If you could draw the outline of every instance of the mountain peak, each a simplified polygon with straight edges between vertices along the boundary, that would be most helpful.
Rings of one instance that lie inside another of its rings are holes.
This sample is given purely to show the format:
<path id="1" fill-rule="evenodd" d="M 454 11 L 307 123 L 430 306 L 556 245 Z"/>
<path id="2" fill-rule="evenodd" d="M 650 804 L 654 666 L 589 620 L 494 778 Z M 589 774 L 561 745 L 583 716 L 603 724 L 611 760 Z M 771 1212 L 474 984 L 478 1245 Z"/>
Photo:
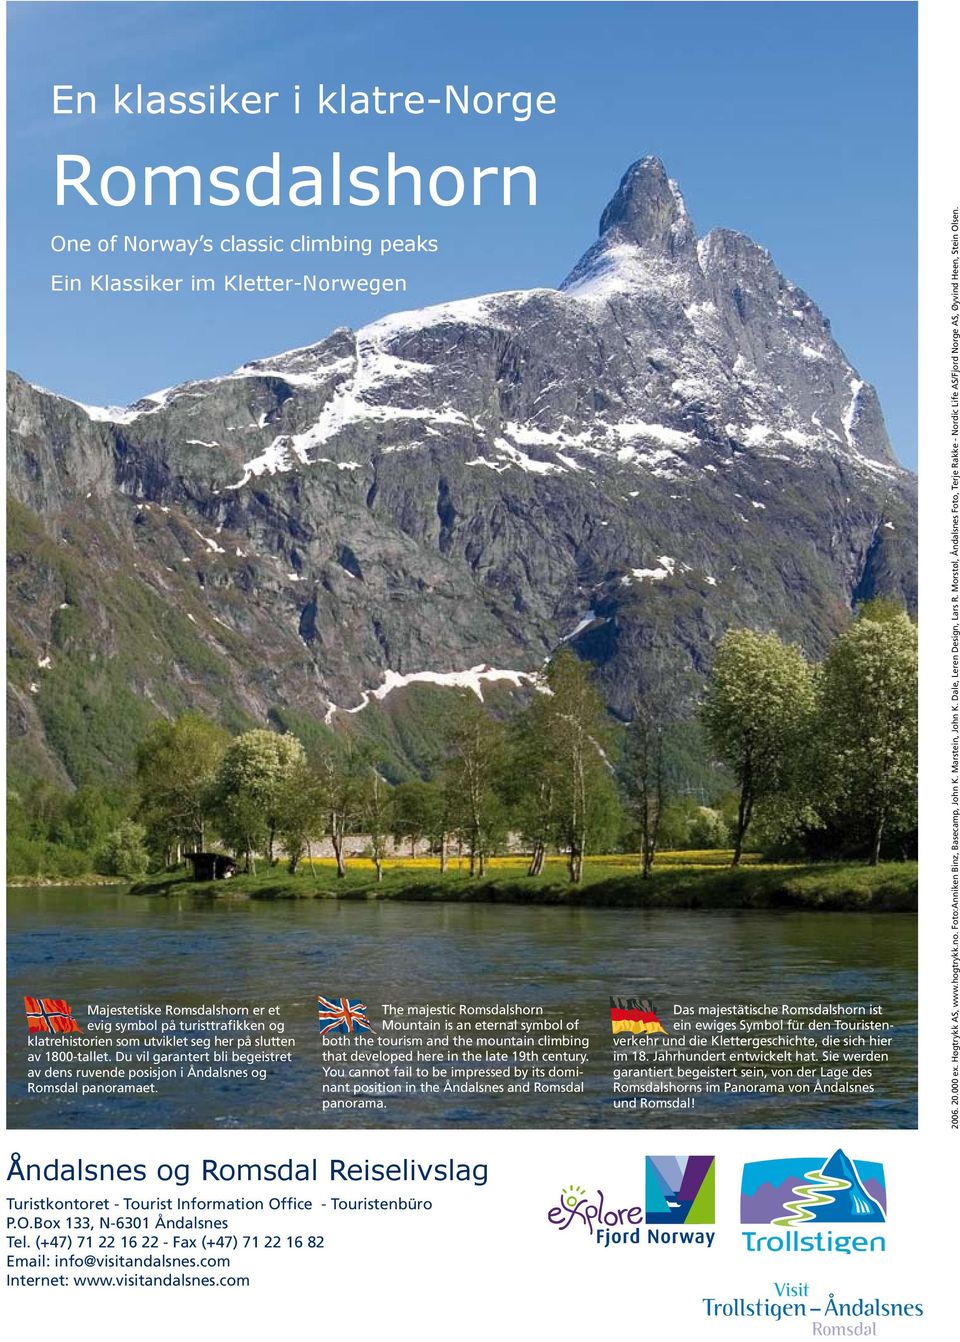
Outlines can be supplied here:
<path id="1" fill-rule="evenodd" d="M 827 1190 L 832 1201 L 820 1206 L 813 1214 L 815 1220 L 838 1221 L 885 1221 L 884 1209 L 864 1186 L 856 1165 L 841 1148 L 823 1166 L 820 1173 L 823 1177 L 836 1180 L 841 1186 L 835 1189 Z"/>
<path id="2" fill-rule="evenodd" d="M 649 251 L 674 256 L 695 242 L 695 232 L 677 184 L 669 178 L 661 159 L 649 154 L 632 164 L 621 179 L 617 190 L 601 215 L 599 234 L 602 241 L 620 241 L 630 243 Z"/>
<path id="3" fill-rule="evenodd" d="M 555 649 L 569 645 L 593 665 L 596 684 L 619 719 L 664 678 L 690 683 L 689 704 L 721 630 L 751 622 L 822 654 L 855 604 L 878 594 L 916 605 L 913 480 L 893 463 L 877 396 L 846 360 L 813 302 L 778 274 L 765 252 L 740 234 L 717 229 L 697 246 L 680 194 L 658 160 L 646 157 L 629 168 L 603 215 L 602 232 L 564 286 L 466 297 L 400 313 L 150 395 L 125 408 L 85 406 L 14 380 L 10 392 L 8 475 L 14 502 L 10 730 L 12 762 L 23 774 L 76 782 L 128 775 L 144 714 L 198 711 L 228 722 L 350 724 L 393 777 L 416 777 L 430 736 L 407 728 L 418 712 L 417 693 L 521 689 Z M 810 1184 L 825 1190 L 816 1220 L 882 1222 L 885 1193 L 880 1175 L 836 1152 Z M 392 689 L 389 723 L 331 707 L 377 705 Z M 120 711 L 133 725 L 125 733 L 105 730 Z M 154 629 L 150 658 L 143 657 L 143 631 Z M 134 699 L 123 668 L 138 667 Z"/>

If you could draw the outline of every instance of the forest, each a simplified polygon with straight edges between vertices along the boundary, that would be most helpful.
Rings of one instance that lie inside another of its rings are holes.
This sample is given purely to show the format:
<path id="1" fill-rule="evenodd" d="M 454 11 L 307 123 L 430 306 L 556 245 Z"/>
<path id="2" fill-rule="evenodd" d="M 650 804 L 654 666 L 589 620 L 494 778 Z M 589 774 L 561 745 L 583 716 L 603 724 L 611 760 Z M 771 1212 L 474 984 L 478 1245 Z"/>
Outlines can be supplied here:
<path id="1" fill-rule="evenodd" d="M 8 874 L 33 881 L 78 879 L 93 875 L 129 880 L 177 866 L 188 851 L 231 853 L 250 875 L 282 864 L 291 875 L 330 851 L 338 879 L 359 861 L 381 881 L 387 860 L 399 852 L 429 856 L 441 876 L 455 854 L 458 868 L 479 879 L 498 855 L 520 856 L 530 878 L 562 856 L 570 884 L 580 885 L 589 855 L 618 853 L 641 880 L 649 878 L 664 851 L 709 850 L 735 868 L 753 853 L 771 862 L 907 862 L 916 854 L 917 636 L 914 624 L 897 604 L 879 598 L 864 605 L 818 664 L 771 632 L 729 630 L 717 645 L 711 674 L 697 690 L 680 668 L 635 702 L 628 723 L 612 717 L 592 684 L 590 666 L 565 647 L 548 663 L 522 704 L 511 712 L 486 705 L 470 690 L 448 694 L 433 753 L 419 777 L 393 780 L 369 740 L 258 727 L 235 733 L 196 712 L 152 721 L 138 742 L 135 775 L 112 786 L 88 784 L 69 791 L 40 778 L 16 781 L 8 797 Z M 718 783 L 712 796 L 692 795 L 680 761 L 693 747 L 706 753 Z"/>

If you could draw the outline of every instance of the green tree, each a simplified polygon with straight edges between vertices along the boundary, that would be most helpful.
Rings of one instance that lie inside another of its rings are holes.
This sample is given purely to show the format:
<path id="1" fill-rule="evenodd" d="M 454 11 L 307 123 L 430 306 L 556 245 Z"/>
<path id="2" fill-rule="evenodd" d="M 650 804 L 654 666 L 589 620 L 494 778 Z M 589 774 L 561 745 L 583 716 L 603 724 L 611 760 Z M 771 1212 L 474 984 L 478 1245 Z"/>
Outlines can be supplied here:
<path id="1" fill-rule="evenodd" d="M 903 605 L 893 598 L 884 596 L 875 596 L 860 604 L 856 610 L 856 618 L 868 620 L 875 623 L 895 622 L 901 620 L 906 614 Z"/>
<path id="2" fill-rule="evenodd" d="M 431 852 L 438 854 L 441 874 L 447 871 L 449 833 L 452 828 L 450 798 L 441 783 L 435 780 L 431 780 L 425 785 L 428 790 L 425 794 L 427 826 L 426 835 L 429 842 Z"/>
<path id="3" fill-rule="evenodd" d="M 531 707 L 531 722 L 537 726 L 530 743 L 534 746 L 531 781 L 538 794 L 543 815 L 550 817 L 549 825 L 567 856 L 570 881 L 578 884 L 582 878 L 584 855 L 614 823 L 616 803 L 609 753 L 612 742 L 609 717 L 598 694 L 590 682 L 586 666 L 567 648 L 563 648 L 546 669 L 544 692 Z M 535 753 L 539 752 L 539 768 L 534 770 Z"/>
<path id="4" fill-rule="evenodd" d="M 666 733 L 668 722 L 667 707 L 662 697 L 651 692 L 635 701 L 631 720 L 628 726 L 621 775 L 629 809 L 636 821 L 640 840 L 642 879 L 649 879 L 659 842 L 662 819 L 667 800 Z"/>
<path id="5" fill-rule="evenodd" d="M 691 827 L 698 809 L 692 798 L 684 796 L 668 799 L 661 812 L 659 831 L 659 844 L 661 849 L 672 850 L 682 849 L 691 846 L 689 838 Z M 642 841 L 638 837 L 637 847 Z"/>
<path id="6" fill-rule="evenodd" d="M 268 862 L 273 864 L 275 839 L 283 818 L 282 809 L 287 783 L 307 764 L 303 745 L 293 736 L 256 728 L 235 738 L 224 753 L 216 779 L 215 791 L 222 820 L 240 842 L 237 846 L 244 852 L 248 869 L 252 865 L 257 836 L 263 834 Z"/>
<path id="7" fill-rule="evenodd" d="M 261 804 L 248 792 L 218 792 L 216 806 L 216 817 L 221 839 L 238 856 L 243 855 L 245 872 L 256 874 L 256 853 L 266 850 L 268 833 Z"/>
<path id="8" fill-rule="evenodd" d="M 547 851 L 558 843 L 557 832 L 555 762 L 546 749 L 549 714 L 548 695 L 538 693 L 512 723 L 510 728 L 508 761 L 503 776 L 502 793 L 513 823 L 519 831 L 523 844 L 531 851 L 526 875 L 539 876 L 544 868 Z"/>
<path id="9" fill-rule="evenodd" d="M 423 840 L 427 840 L 431 851 L 439 854 L 441 873 L 446 871 L 447 837 L 450 826 L 447 798 L 443 787 L 436 781 L 415 779 L 400 783 L 393 789 L 393 830 L 396 843 L 409 842 L 411 857 L 415 856 L 417 847 Z"/>
<path id="10" fill-rule="evenodd" d="M 821 770 L 819 782 L 824 810 L 830 817 L 853 826 L 865 820 L 869 831 L 869 863 L 877 864 L 886 827 L 916 823 L 917 751 L 917 630 L 905 612 L 869 603 L 849 628 L 835 641 L 824 663 L 819 689 L 820 711 Z"/>
<path id="11" fill-rule="evenodd" d="M 664 813 L 672 796 L 692 792 L 696 784 L 692 775 L 703 774 L 702 733 L 698 723 L 689 721 L 689 704 L 694 701 L 699 688 L 688 662 L 678 655 L 661 654 L 656 678 L 635 699 L 624 737 L 622 757 L 618 771 L 627 810 L 635 824 L 643 878 L 648 879 L 662 839 Z"/>
<path id="12" fill-rule="evenodd" d="M 729 848 L 739 803 L 739 794 L 732 794 L 732 808 L 728 808 L 724 802 L 718 801 L 713 805 L 704 805 L 691 796 L 671 796 L 665 803 L 661 814 L 658 850 L 709 849 Z M 754 817 L 751 834 L 755 832 L 758 819 Z"/>
<path id="13" fill-rule="evenodd" d="M 51 832 L 51 837 L 55 842 L 81 850 L 94 851 L 101 846 L 107 834 L 123 819 L 129 814 L 129 804 L 125 805 L 117 793 L 95 785 L 82 785 L 65 802 L 61 816 Z"/>
<path id="14" fill-rule="evenodd" d="M 137 777 L 140 794 L 139 815 L 155 838 L 156 843 L 178 862 L 183 844 L 202 850 L 205 845 L 208 818 L 215 803 L 215 781 L 231 738 L 225 730 L 200 714 L 187 712 L 172 722 L 161 720 L 154 723 L 138 746 L 136 754 Z"/>
<path id="15" fill-rule="evenodd" d="M 410 846 L 410 856 L 414 858 L 418 846 L 428 834 L 430 823 L 429 814 L 431 785 L 419 779 L 400 782 L 393 791 L 393 805 L 394 839 L 398 846 L 406 840 Z"/>
<path id="16" fill-rule="evenodd" d="M 502 725 L 493 718 L 471 691 L 465 691 L 459 696 L 452 724 L 448 730 L 448 754 L 444 774 L 445 790 L 452 822 L 468 850 L 470 877 L 485 875 L 487 859 L 505 830 L 503 807 L 498 787 L 504 765 L 505 733 Z"/>
<path id="17" fill-rule="evenodd" d="M 693 849 L 717 849 L 726 847 L 730 838 L 729 830 L 722 814 L 718 809 L 699 805 L 697 814 L 689 830 L 689 842 Z"/>
<path id="18" fill-rule="evenodd" d="M 798 760 L 808 748 L 814 728 L 816 701 L 813 672 L 798 647 L 784 644 L 775 633 L 762 634 L 751 630 L 729 630 L 719 643 L 702 713 L 710 742 L 722 762 L 729 767 L 739 788 L 732 866 L 740 863 L 745 837 L 758 802 L 792 788 Z"/>
<path id="19" fill-rule="evenodd" d="M 324 750 L 318 758 L 317 771 L 322 792 L 326 834 L 330 837 L 337 865 L 337 878 L 346 877 L 345 838 L 360 821 L 365 793 L 366 773 L 370 763 L 367 751 L 350 743 L 346 748 Z"/>
<path id="20" fill-rule="evenodd" d="M 277 803 L 277 828 L 276 835 L 286 854 L 290 874 L 296 874 L 303 856 L 312 857 L 311 848 L 312 839 L 323 832 L 325 819 L 325 793 L 322 778 L 304 761 L 294 766 L 281 783 Z M 311 860 L 310 871 L 315 880 L 316 874 Z"/>
<path id="21" fill-rule="evenodd" d="M 378 883 L 383 880 L 383 863 L 393 819 L 392 802 L 392 791 L 375 766 L 371 765 L 366 772 L 361 800 L 361 817 L 365 832 L 369 837 L 370 855 L 375 867 Z"/>
<path id="22" fill-rule="evenodd" d="M 141 875 L 146 871 L 148 863 L 148 854 L 144 843 L 146 832 L 144 827 L 132 820 L 123 820 L 106 838 L 100 856 L 100 868 L 105 874 L 119 876 L 131 879 Z"/>
<path id="23" fill-rule="evenodd" d="M 24 790 L 23 799 L 24 812 L 28 819 L 31 837 L 46 840 L 50 838 L 62 822 L 70 797 L 70 793 L 41 777 L 31 781 Z"/>

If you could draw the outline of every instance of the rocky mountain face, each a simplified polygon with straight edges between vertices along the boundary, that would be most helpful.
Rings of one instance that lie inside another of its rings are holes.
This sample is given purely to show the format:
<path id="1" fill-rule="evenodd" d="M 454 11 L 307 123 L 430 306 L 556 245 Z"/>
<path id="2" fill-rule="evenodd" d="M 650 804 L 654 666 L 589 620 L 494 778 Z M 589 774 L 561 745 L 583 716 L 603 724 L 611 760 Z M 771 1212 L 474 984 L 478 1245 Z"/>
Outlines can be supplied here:
<path id="1" fill-rule="evenodd" d="M 413 683 L 521 686 L 565 640 L 592 663 L 612 711 L 628 717 L 636 693 L 665 675 L 707 670 L 715 641 L 729 625 L 774 629 L 818 656 L 860 600 L 881 592 L 915 604 L 915 481 L 893 458 L 876 394 L 847 361 L 814 301 L 779 274 L 767 252 L 745 236 L 720 229 L 698 239 L 680 193 L 656 158 L 631 166 L 601 217 L 599 237 L 558 288 L 499 293 L 396 314 L 205 381 L 186 382 L 121 409 L 83 406 L 10 376 L 11 602 L 11 744 L 23 767 L 76 781 L 129 765 L 131 738 L 151 716 L 197 706 L 233 726 L 268 721 L 347 727 L 367 711 L 399 703 Z"/>

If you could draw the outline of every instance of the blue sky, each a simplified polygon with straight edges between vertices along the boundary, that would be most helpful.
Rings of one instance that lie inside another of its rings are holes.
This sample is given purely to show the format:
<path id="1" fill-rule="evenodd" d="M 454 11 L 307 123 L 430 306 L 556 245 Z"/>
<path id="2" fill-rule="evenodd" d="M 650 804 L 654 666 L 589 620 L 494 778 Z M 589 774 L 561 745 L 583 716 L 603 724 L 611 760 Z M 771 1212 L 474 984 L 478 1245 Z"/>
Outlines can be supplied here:
<path id="1" fill-rule="evenodd" d="M 679 182 L 700 234 L 720 225 L 746 232 L 769 249 L 780 269 L 820 304 L 851 361 L 879 390 L 895 451 L 907 465 L 916 461 L 916 8 L 908 3 L 720 3 L 644 4 L 301 4 L 269 3 L 19 4 L 9 7 L 9 364 L 27 378 L 89 403 L 126 403 L 160 386 L 229 370 L 244 361 L 320 339 L 338 325 L 358 325 L 388 311 L 491 290 L 557 284 L 593 239 L 600 213 L 629 162 L 655 152 Z M 382 162 L 390 149 L 417 166 L 530 163 L 538 173 L 539 205 L 312 209 L 56 207 L 54 190 L 56 153 L 84 153 L 95 165 L 172 163 L 255 165 L 277 148 L 288 162 L 325 162 L 334 148 L 349 162 Z M 50 271 L 184 274 L 190 271 L 301 274 L 304 262 L 291 257 L 148 261 L 131 256 L 55 259 L 51 235 L 95 237 L 113 233 L 150 235 L 273 235 L 430 236 L 440 241 L 437 255 L 342 263 L 314 257 L 310 271 L 406 276 L 405 296 L 232 295 L 116 297 L 50 293 Z M 507 118 L 321 118 L 283 113 L 260 119 L 53 117 L 53 83 L 93 89 L 107 106 L 114 82 L 170 91 L 223 82 L 242 89 L 289 89 L 298 79 L 306 90 L 319 83 L 439 92 L 447 82 L 482 89 L 551 89 L 557 96 L 557 115 L 518 124 Z"/>

